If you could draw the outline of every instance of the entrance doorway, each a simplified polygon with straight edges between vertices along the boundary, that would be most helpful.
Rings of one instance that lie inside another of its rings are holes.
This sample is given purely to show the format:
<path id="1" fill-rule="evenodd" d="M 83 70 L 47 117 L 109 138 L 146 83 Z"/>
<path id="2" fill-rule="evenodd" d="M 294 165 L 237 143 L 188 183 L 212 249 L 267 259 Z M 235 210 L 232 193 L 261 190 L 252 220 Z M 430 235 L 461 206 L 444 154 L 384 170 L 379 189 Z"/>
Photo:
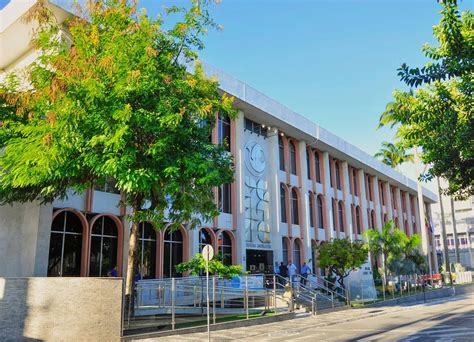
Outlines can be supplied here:
<path id="1" fill-rule="evenodd" d="M 273 273 L 273 251 L 263 250 L 258 250 L 246 249 L 246 264 L 247 270 L 251 273 L 262 273 L 266 274 Z"/>

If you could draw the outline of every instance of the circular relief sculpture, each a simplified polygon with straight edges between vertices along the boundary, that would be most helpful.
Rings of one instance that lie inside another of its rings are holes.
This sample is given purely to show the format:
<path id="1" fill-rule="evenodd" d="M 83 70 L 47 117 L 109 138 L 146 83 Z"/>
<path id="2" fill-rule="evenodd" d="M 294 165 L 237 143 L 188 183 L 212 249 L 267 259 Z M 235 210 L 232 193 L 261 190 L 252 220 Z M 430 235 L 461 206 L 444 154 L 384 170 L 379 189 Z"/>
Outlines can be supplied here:
<path id="1" fill-rule="evenodd" d="M 257 176 L 261 176 L 265 170 L 266 164 L 264 151 L 261 145 L 254 141 L 249 141 L 245 146 L 245 164 L 247 168 L 253 175 Z"/>

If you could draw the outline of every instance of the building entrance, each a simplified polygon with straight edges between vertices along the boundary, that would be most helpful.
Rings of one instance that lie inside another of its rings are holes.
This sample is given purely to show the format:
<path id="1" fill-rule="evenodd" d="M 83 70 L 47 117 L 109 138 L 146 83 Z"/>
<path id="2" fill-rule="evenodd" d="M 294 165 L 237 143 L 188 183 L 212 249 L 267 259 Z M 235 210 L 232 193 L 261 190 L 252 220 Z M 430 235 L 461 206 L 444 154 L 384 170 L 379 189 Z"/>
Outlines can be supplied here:
<path id="1" fill-rule="evenodd" d="M 258 250 L 246 249 L 246 264 L 247 270 L 251 273 L 273 273 L 273 251 L 263 250 Z"/>

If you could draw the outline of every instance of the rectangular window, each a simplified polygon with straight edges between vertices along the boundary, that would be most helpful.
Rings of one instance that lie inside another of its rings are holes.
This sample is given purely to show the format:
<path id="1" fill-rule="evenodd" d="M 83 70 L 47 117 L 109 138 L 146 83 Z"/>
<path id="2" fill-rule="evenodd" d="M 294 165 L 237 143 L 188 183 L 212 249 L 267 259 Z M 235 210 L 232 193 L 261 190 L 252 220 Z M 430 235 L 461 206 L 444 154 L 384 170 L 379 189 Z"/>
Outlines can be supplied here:
<path id="1" fill-rule="evenodd" d="M 281 136 L 279 136 L 279 163 L 280 169 L 281 171 L 285 171 L 285 160 L 284 145 L 283 140 Z"/>
<path id="2" fill-rule="evenodd" d="M 231 184 L 227 183 L 222 185 L 222 186 L 218 188 L 218 204 L 219 212 L 224 213 L 232 213 L 231 206 Z"/>
<path id="3" fill-rule="evenodd" d="M 116 180 L 111 177 L 107 177 L 104 181 L 105 182 L 98 184 L 97 182 L 95 185 L 93 190 L 105 192 L 109 193 L 120 194 L 120 192 L 116 187 Z"/>
<path id="4" fill-rule="evenodd" d="M 226 149 L 226 150 L 230 152 L 231 140 L 230 120 L 228 116 L 221 117 L 223 116 L 219 115 L 218 120 L 218 144 L 224 145 Z"/>
<path id="5" fill-rule="evenodd" d="M 260 136 L 267 137 L 267 129 L 265 126 L 255 122 L 249 119 L 245 118 L 245 122 L 244 124 L 245 130 L 249 131 L 256 134 Z"/>

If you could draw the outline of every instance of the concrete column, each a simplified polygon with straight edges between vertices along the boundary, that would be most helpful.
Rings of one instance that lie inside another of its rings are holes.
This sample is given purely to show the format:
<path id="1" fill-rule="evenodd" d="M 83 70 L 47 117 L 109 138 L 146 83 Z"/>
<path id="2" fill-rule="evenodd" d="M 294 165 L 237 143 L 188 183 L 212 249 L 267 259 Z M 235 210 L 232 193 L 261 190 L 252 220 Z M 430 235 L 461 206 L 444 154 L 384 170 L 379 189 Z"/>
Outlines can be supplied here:
<path id="1" fill-rule="evenodd" d="M 270 196 L 269 205 L 269 224 L 271 228 L 271 233 L 270 233 L 274 262 L 279 262 L 283 260 L 282 247 L 282 243 L 280 227 L 280 214 L 281 210 L 280 203 L 280 183 L 278 178 L 279 168 L 279 154 L 278 135 L 278 131 L 268 132 L 267 138 L 269 151 L 269 155 L 267 161 L 267 167 L 271 170 L 268 187 Z"/>
<path id="2" fill-rule="evenodd" d="M 382 205 L 380 202 L 380 196 L 378 182 L 378 177 L 374 175 L 373 180 L 374 207 L 376 218 L 376 227 L 380 232 L 382 229 L 383 224 L 382 219 Z"/>
<path id="3" fill-rule="evenodd" d="M 330 181 L 330 163 L 329 156 L 328 152 L 323 152 L 323 161 L 322 159 L 324 174 L 324 183 L 325 198 L 326 214 L 329 233 L 329 237 L 330 238 L 326 237 L 327 240 L 335 238 L 335 223 L 333 219 L 332 198 L 331 188 Z"/>
<path id="4" fill-rule="evenodd" d="M 392 220 L 394 219 L 393 212 L 393 206 L 391 192 L 390 185 L 388 182 L 384 182 L 383 184 L 385 195 L 386 193 L 386 211 L 388 216 L 388 220 Z"/>
<path id="5" fill-rule="evenodd" d="M 419 208 L 418 201 L 414 197 L 412 202 L 412 200 L 409 202 L 414 204 L 414 208 L 412 210 L 412 214 L 414 217 L 416 223 L 417 231 L 420 236 L 422 240 L 422 245 L 423 251 L 426 255 L 428 252 L 428 246 L 427 242 L 428 240 L 426 235 L 425 222 L 421 223 L 420 220 L 420 209 L 423 210 L 422 208 Z"/>
<path id="6" fill-rule="evenodd" d="M 235 194 L 234 194 L 236 201 L 236 212 L 232 214 L 236 216 L 236 226 L 237 228 L 235 232 L 236 242 L 236 249 L 237 263 L 244 265 L 242 270 L 246 270 L 246 251 L 244 205 L 244 159 L 244 153 L 241 141 L 241 135 L 244 130 L 244 113 L 239 110 L 238 116 L 235 120 L 235 163 L 236 167 L 235 174 Z"/>
<path id="7" fill-rule="evenodd" d="M 353 226 L 352 213 L 351 206 L 352 200 L 352 196 L 350 192 L 350 188 L 349 171 L 348 164 L 345 160 L 342 164 L 343 192 L 345 209 L 346 233 L 346 238 L 348 235 L 351 241 L 355 240 L 354 239 L 354 231 L 357 230 Z"/>
<path id="8" fill-rule="evenodd" d="M 366 194 L 366 188 L 364 172 L 363 170 L 359 170 L 358 173 L 358 178 L 360 186 L 359 201 L 361 210 L 362 220 L 362 231 L 364 231 L 368 229 L 369 225 L 369 220 L 367 212 L 368 207 L 367 206 L 367 198 L 368 194 Z"/>
<path id="9" fill-rule="evenodd" d="M 311 226 L 309 220 L 309 200 L 308 191 L 310 190 L 307 186 L 308 173 L 307 170 L 306 145 L 306 141 L 300 141 L 298 150 L 300 158 L 300 176 L 301 182 L 300 187 L 302 195 L 301 198 L 300 211 L 301 215 L 300 222 L 300 236 L 303 241 L 304 254 L 306 261 L 311 257 L 311 231 L 310 233 Z"/>

